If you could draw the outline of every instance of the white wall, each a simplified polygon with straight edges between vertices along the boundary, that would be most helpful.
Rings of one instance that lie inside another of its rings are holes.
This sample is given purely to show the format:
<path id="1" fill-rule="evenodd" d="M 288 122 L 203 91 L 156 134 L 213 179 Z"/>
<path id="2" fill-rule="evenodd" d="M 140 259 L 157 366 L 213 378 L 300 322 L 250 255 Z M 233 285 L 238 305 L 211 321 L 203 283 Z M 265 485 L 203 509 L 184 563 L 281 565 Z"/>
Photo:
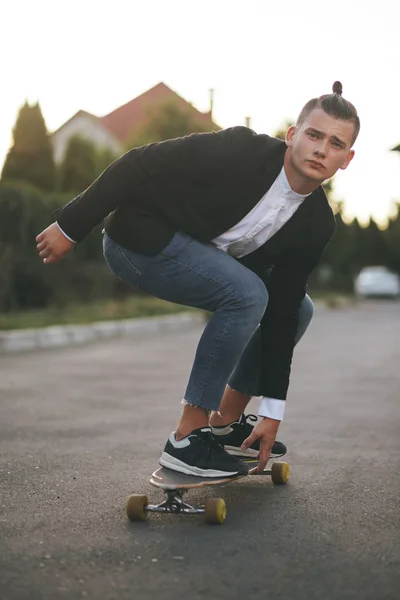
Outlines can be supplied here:
<path id="1" fill-rule="evenodd" d="M 122 154 L 123 148 L 119 140 L 104 128 L 101 124 L 96 122 L 96 120 L 85 114 L 77 114 L 59 130 L 52 134 L 51 139 L 53 147 L 54 159 L 57 164 L 61 163 L 64 157 L 65 152 L 70 138 L 75 135 L 79 135 L 93 142 L 98 147 L 109 147 L 111 151 L 117 155 Z"/>

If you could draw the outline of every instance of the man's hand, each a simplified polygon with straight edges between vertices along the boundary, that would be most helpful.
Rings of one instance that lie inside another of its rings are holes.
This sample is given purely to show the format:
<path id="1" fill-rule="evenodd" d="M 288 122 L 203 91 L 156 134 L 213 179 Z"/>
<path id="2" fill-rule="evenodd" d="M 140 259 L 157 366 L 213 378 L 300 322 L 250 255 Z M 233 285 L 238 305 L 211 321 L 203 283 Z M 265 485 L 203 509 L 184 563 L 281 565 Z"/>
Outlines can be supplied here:
<path id="1" fill-rule="evenodd" d="M 264 417 L 263 417 L 254 428 L 251 434 L 243 443 L 241 447 L 244 450 L 250 447 L 256 440 L 260 439 L 260 451 L 258 456 L 259 462 L 257 469 L 257 473 L 261 473 L 265 468 L 270 457 L 272 447 L 274 443 L 280 423 L 281 421 Z"/>
<path id="2" fill-rule="evenodd" d="M 66 238 L 59 229 L 56 223 L 53 223 L 36 237 L 37 249 L 41 258 L 43 258 L 43 262 L 47 264 L 59 261 L 71 251 L 75 244 Z"/>

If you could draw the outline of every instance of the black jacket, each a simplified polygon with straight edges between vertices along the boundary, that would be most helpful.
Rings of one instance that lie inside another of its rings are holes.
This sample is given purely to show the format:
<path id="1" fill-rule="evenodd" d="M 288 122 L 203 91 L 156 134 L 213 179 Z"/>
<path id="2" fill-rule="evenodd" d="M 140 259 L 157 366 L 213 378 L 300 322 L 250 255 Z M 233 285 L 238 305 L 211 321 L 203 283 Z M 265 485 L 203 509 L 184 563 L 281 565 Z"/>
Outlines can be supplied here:
<path id="1" fill-rule="evenodd" d="M 248 214 L 274 182 L 283 165 L 286 144 L 265 134 L 257 134 L 245 127 L 234 127 L 222 131 L 192 135 L 133 149 L 111 164 L 87 190 L 55 213 L 59 225 L 71 238 L 79 242 L 107 215 L 106 231 L 114 241 L 135 252 L 154 256 L 167 245 L 177 230 L 182 230 L 200 241 L 207 242 L 228 230 Z M 304 297 L 308 277 L 319 261 L 325 248 L 335 229 L 335 219 L 323 191 L 320 187 L 307 197 L 287 223 L 261 247 L 240 261 L 256 273 L 268 266 L 274 266 L 268 281 L 269 304 L 261 324 L 262 340 L 262 369 L 258 394 L 285 400 L 287 391 L 300 303 Z"/>

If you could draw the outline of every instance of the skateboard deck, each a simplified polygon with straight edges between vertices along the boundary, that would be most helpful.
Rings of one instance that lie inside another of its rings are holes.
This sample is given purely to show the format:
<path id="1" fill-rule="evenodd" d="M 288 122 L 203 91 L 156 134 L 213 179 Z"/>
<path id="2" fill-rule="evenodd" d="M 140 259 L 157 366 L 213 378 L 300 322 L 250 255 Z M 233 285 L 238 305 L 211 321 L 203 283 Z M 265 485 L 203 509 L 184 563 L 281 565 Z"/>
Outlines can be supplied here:
<path id="1" fill-rule="evenodd" d="M 222 498 L 208 498 L 204 507 L 194 507 L 186 503 L 183 499 L 183 495 L 189 490 L 208 486 L 225 485 L 252 475 L 257 476 L 270 476 L 273 484 L 286 484 L 289 478 L 290 470 L 287 462 L 273 462 L 271 468 L 266 468 L 263 472 L 257 473 L 258 460 L 245 460 L 249 465 L 249 474 L 224 477 L 199 477 L 182 473 L 163 467 L 158 468 L 150 477 L 150 483 L 154 486 L 162 489 L 166 496 L 165 502 L 157 505 L 149 504 L 147 496 L 136 494 L 129 496 L 126 506 L 127 516 L 132 521 L 140 521 L 145 520 L 148 512 L 155 512 L 177 514 L 204 514 L 208 524 L 222 524 L 226 517 L 226 505 Z"/>
<path id="2" fill-rule="evenodd" d="M 226 477 L 203 477 L 186 474 L 163 467 L 161 467 L 154 471 L 150 479 L 150 483 L 156 487 L 166 490 L 185 490 L 214 485 L 221 485 L 229 483 L 248 476 L 254 474 L 257 468 L 257 461 L 255 461 L 255 466 L 251 467 L 248 474 L 240 475 L 234 475 Z M 259 475 L 271 475 L 271 470 L 266 469 Z"/>

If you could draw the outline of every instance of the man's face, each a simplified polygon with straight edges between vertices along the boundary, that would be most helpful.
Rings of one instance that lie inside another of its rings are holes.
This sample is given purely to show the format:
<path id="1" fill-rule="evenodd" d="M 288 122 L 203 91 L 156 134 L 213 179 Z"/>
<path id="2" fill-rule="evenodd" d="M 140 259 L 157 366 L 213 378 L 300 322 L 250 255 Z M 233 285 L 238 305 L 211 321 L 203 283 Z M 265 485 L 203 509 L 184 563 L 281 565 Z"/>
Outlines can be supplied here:
<path id="1" fill-rule="evenodd" d="M 299 127 L 294 126 L 290 127 L 286 135 L 290 164 L 297 174 L 307 179 L 320 183 L 331 177 L 340 169 L 346 169 L 355 154 L 351 149 L 354 132 L 354 124 L 350 121 L 343 121 L 330 116 L 320 108 L 315 108 L 308 116 Z"/>

